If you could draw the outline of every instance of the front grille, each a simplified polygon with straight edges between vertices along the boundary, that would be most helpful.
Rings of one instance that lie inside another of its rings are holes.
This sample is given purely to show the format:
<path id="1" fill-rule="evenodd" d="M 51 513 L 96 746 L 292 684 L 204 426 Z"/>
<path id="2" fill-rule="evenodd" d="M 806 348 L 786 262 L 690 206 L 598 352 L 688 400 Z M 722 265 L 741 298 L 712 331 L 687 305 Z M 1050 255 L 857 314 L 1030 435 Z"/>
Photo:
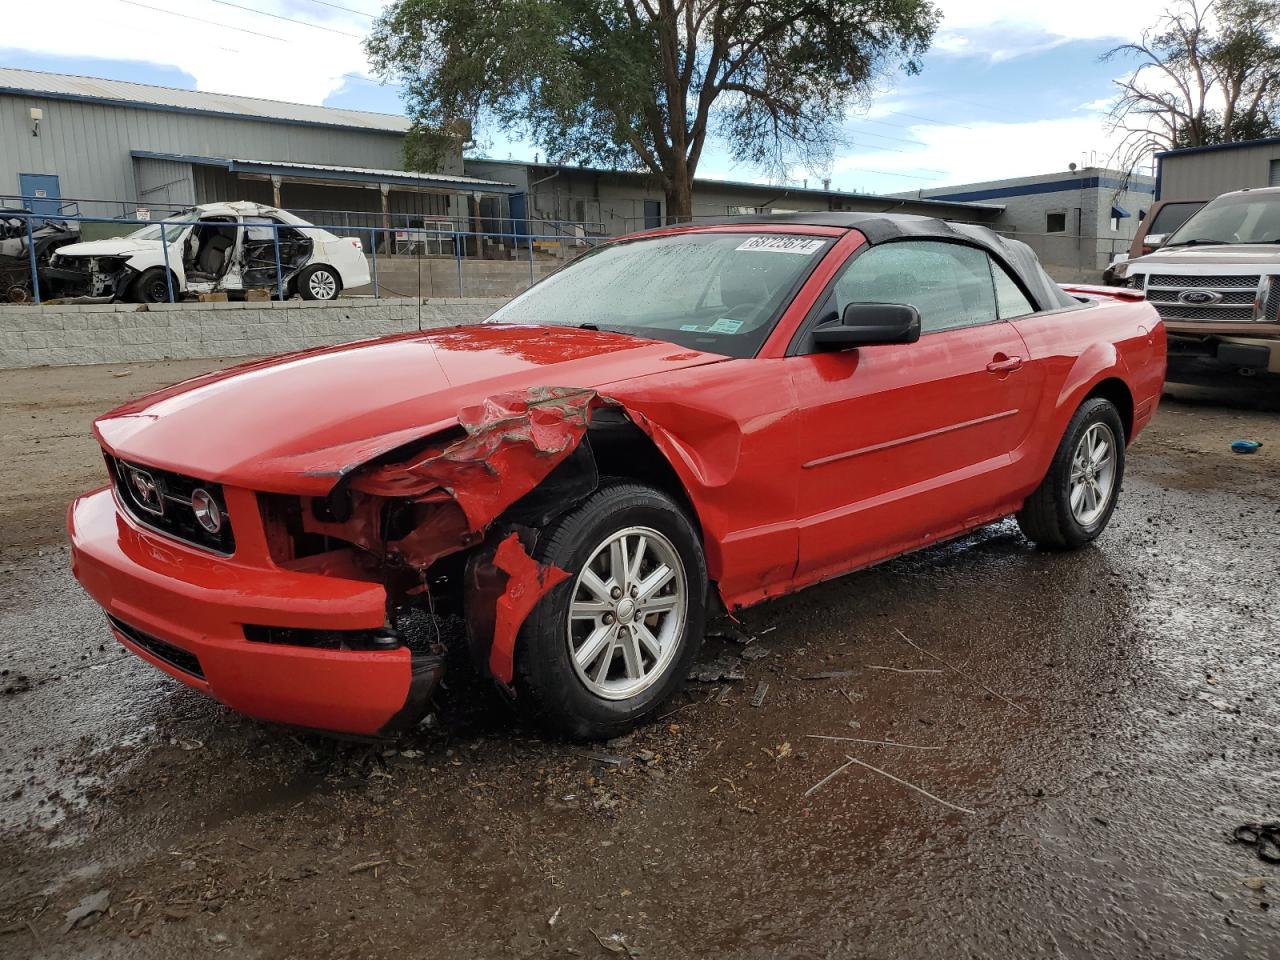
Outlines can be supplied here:
<path id="1" fill-rule="evenodd" d="M 200 679 L 204 679 L 204 674 L 199 659 L 193 654 L 165 641 L 144 632 L 122 621 L 116 617 L 107 615 L 113 628 L 130 641 L 156 658 L 180 671 Z"/>
<path id="2" fill-rule="evenodd" d="M 1280 275 L 1272 277 L 1270 281 L 1270 291 L 1265 305 L 1262 319 L 1268 322 L 1280 322 Z"/>
<path id="3" fill-rule="evenodd" d="M 1251 308 L 1257 294 L 1253 289 L 1245 290 L 1241 289 L 1221 292 L 1222 299 L 1218 302 L 1223 305 L 1243 305 Z M 1180 304 L 1179 297 L 1182 291 L 1173 289 L 1152 289 L 1148 291 L 1147 299 L 1154 303 L 1176 303 Z"/>
<path id="4" fill-rule="evenodd" d="M 1142 289 L 1144 286 L 1146 274 L 1136 274 L 1127 279 L 1126 286 L 1131 289 Z"/>
<path id="5" fill-rule="evenodd" d="M 402 640 L 395 631 L 383 629 L 349 630 L 327 630 L 277 627 L 249 624 L 244 624 L 243 629 L 246 640 L 253 642 L 337 650 L 383 651 L 396 649 L 402 645 Z"/>
<path id="6" fill-rule="evenodd" d="M 107 455 L 107 464 L 121 504 L 131 517 L 142 524 L 174 538 L 201 548 L 226 555 L 234 553 L 235 541 L 221 486 L 177 473 L 132 463 Z M 200 487 L 212 496 L 221 514 L 221 527 L 215 532 L 208 531 L 198 522 L 192 506 L 192 493 Z M 137 483 L 138 479 L 151 492 L 143 496 Z"/>
<path id="7" fill-rule="evenodd" d="M 1203 320 L 1225 322 L 1250 322 L 1253 318 L 1252 306 L 1246 307 L 1223 307 L 1156 304 L 1157 313 L 1163 320 Z"/>
<path id="8" fill-rule="evenodd" d="M 1240 322 L 1250 322 L 1255 319 L 1254 308 L 1261 276 L 1257 275 L 1185 275 L 1153 274 L 1148 277 L 1145 289 L 1147 300 L 1155 306 L 1160 317 L 1165 320 Z M 1218 299 L 1211 303 L 1188 303 L 1182 300 L 1183 295 L 1192 291 L 1204 294 L 1216 294 Z"/>
<path id="9" fill-rule="evenodd" d="M 1197 288 L 1206 288 L 1222 290 L 1233 288 L 1245 288 L 1256 289 L 1260 280 L 1260 275 L 1189 276 L 1151 274 L 1148 287 L 1172 287 L 1180 289 Z"/>

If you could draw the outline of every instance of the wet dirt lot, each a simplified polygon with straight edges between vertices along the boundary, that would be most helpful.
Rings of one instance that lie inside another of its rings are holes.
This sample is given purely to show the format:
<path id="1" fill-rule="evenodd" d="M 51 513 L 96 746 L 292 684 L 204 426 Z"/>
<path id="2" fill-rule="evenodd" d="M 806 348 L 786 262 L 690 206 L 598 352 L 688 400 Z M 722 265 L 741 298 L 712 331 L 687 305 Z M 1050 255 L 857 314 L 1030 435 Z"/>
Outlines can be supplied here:
<path id="1" fill-rule="evenodd" d="M 0 470 L 0 956 L 9 957 L 454 957 L 1280 957 L 1280 871 L 1229 838 L 1244 820 L 1280 820 L 1280 402 L 1178 388 L 1131 453 L 1123 497 L 1110 529 L 1095 546 L 1067 556 L 1036 553 L 1009 523 L 746 612 L 748 643 L 712 637 L 702 660 L 741 667 L 744 680 L 694 683 L 653 723 L 622 743 L 571 745 L 519 726 L 477 685 L 455 674 L 435 724 L 392 746 L 343 743 L 258 724 L 233 714 L 120 651 L 70 575 L 60 527 L 64 502 L 101 475 L 86 419 L 117 400 L 203 368 L 199 363 L 27 372 L 0 387 L 0 436 L 9 455 Z M 810 793 L 850 756 L 929 792 L 930 797 L 855 763 Z M 1226 446 L 1239 437 L 1265 441 L 1258 455 L 1233 457 Z M 93 911 L 69 931 L 67 914 L 82 903 Z M 811 738 L 815 735 L 897 742 L 894 746 Z M 897 631 L 967 675 L 918 652 Z"/>

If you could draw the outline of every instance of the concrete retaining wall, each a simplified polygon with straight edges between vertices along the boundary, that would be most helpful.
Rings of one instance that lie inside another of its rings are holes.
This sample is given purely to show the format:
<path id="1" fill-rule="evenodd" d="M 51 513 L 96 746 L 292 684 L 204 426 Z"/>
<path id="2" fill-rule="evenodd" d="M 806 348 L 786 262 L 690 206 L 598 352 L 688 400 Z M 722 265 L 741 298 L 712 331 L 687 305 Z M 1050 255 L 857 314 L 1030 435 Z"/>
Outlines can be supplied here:
<path id="1" fill-rule="evenodd" d="M 510 261 L 464 258 L 461 262 L 461 281 L 459 277 L 459 261 L 430 257 L 420 259 L 409 256 L 379 256 L 377 262 L 380 297 L 463 297 L 468 298 L 511 297 L 523 291 L 534 282 L 558 270 L 564 261 L 540 256 L 531 264 L 527 261 Z M 347 292 L 357 295 L 374 295 L 371 284 Z"/>
<path id="2" fill-rule="evenodd" d="M 304 301 L 142 305 L 126 304 L 57 305 L 53 306 L 0 305 L 0 370 L 38 366 L 271 355 L 304 348 L 483 320 L 505 302 L 505 298 L 437 298 L 433 299 L 344 299 L 322 304 Z"/>

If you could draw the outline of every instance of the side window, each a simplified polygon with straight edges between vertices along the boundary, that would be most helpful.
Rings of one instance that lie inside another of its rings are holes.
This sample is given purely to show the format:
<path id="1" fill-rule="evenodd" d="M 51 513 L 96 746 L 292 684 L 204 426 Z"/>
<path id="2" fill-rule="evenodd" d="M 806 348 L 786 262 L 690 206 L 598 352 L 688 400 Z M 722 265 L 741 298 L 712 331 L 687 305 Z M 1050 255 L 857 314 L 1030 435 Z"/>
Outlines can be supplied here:
<path id="1" fill-rule="evenodd" d="M 914 305 L 920 314 L 922 334 L 992 322 L 998 318 L 989 257 L 983 250 L 955 243 L 907 240 L 878 245 L 862 252 L 846 267 L 834 285 L 837 309 L 841 314 L 848 303 L 894 303 Z"/>
<path id="2" fill-rule="evenodd" d="M 298 241 L 304 239 L 302 234 L 293 227 L 276 218 L 268 217 L 245 217 L 243 221 L 246 229 L 246 241 L 273 243 L 273 238 L 278 231 L 281 243 Z M 277 225 L 279 229 L 274 231 L 271 225 Z"/>
<path id="3" fill-rule="evenodd" d="M 245 217 L 243 221 L 246 231 L 245 240 L 252 242 L 272 242 L 273 232 L 270 225 L 273 221 L 267 218 L 255 217 Z"/>
<path id="4" fill-rule="evenodd" d="M 1036 309 L 1009 275 L 1002 265 L 989 258 L 995 285 L 996 300 L 999 319 L 1009 320 L 1035 313 Z"/>

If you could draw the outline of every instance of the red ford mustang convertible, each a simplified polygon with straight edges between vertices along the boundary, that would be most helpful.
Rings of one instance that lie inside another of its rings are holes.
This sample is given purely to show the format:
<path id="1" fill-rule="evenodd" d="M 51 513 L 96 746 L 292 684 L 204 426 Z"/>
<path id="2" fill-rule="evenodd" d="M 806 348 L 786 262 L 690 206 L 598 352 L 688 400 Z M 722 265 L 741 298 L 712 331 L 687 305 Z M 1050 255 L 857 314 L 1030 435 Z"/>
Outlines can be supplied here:
<path id="1" fill-rule="evenodd" d="M 474 661 L 513 697 L 555 728 L 579 737 L 611 736 L 651 713 L 686 677 L 712 607 L 733 610 L 921 548 L 1013 513 L 1029 539 L 1051 550 L 1083 546 L 1106 528 L 1122 482 L 1126 447 L 1155 413 L 1165 373 L 1165 330 L 1138 291 L 1055 286 L 1027 247 L 978 228 L 907 216 L 814 213 L 660 230 L 605 243 L 510 302 L 484 324 L 394 337 L 258 361 L 176 385 L 118 408 L 95 422 L 111 483 L 76 500 L 68 515 L 75 573 L 126 648 L 182 681 L 255 718 L 366 736 L 405 730 L 424 716 L 446 660 L 429 614 L 463 616 Z"/>

